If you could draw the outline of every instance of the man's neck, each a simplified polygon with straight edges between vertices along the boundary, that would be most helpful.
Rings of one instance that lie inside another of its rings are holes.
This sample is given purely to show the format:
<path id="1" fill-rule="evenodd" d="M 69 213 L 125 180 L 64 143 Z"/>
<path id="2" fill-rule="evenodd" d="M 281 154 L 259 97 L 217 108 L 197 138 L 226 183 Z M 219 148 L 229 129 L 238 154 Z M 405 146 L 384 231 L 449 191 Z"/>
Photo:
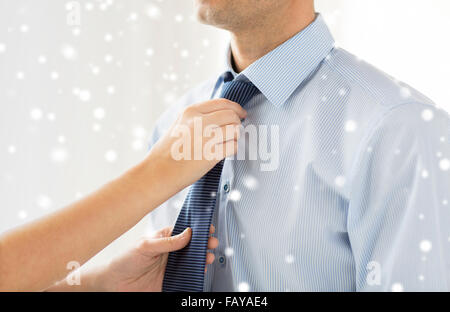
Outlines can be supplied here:
<path id="1" fill-rule="evenodd" d="M 305 28 L 314 21 L 316 15 L 313 8 L 301 8 L 295 7 L 284 14 L 277 18 L 268 17 L 267 22 L 256 27 L 251 27 L 251 29 L 245 29 L 231 32 L 231 44 L 232 58 L 234 69 L 237 73 L 241 72 L 255 61 L 274 49 L 286 41 Z M 303 1 L 299 1 L 296 3 L 303 3 Z"/>

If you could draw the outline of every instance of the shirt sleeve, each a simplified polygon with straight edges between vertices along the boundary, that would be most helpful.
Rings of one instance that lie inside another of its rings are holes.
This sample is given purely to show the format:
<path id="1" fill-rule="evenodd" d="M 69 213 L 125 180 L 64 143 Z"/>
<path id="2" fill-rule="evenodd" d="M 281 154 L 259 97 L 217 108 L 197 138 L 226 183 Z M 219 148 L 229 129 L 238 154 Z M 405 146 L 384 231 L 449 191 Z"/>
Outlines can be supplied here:
<path id="1" fill-rule="evenodd" d="M 400 105 L 384 115 L 361 146 L 359 159 L 355 167 L 352 182 L 352 192 L 349 198 L 348 217 L 348 234 L 355 261 L 357 291 L 450 291 L 450 120 L 447 113 L 434 107 L 418 103 Z"/>

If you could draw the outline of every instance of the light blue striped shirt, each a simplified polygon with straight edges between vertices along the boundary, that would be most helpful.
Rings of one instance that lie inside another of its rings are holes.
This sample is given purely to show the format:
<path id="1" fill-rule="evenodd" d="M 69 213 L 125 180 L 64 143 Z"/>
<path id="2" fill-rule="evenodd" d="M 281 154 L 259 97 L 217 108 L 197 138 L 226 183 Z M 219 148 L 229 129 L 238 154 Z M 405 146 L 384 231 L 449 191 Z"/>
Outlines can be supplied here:
<path id="1" fill-rule="evenodd" d="M 248 116 L 242 125 L 277 126 L 279 130 L 277 170 L 261 171 L 262 159 L 250 160 L 226 159 L 221 179 L 214 219 L 220 246 L 215 250 L 216 262 L 209 267 L 205 283 L 205 291 L 448 291 L 450 284 L 450 123 L 448 114 L 414 89 L 396 80 L 342 49 L 335 47 L 333 37 L 319 14 L 312 24 L 238 74 L 233 72 L 229 60 L 224 71 L 230 71 L 239 79 L 249 80 L 262 91 L 246 105 Z M 153 141 L 157 140 L 173 121 L 177 112 L 187 105 L 204 101 L 219 95 L 223 77 L 219 74 L 188 93 L 161 117 L 154 132 Z M 154 218 L 164 217 L 174 223 L 186 191 L 168 202 L 168 207 L 158 209 Z"/>

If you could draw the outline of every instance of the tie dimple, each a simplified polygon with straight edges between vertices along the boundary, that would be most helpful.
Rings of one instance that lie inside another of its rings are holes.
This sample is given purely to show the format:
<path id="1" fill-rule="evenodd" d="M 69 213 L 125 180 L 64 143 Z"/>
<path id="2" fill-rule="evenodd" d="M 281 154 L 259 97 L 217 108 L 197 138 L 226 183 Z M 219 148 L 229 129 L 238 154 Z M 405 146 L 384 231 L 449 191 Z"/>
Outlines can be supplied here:
<path id="1" fill-rule="evenodd" d="M 163 292 L 170 292 L 177 291 L 198 292 L 203 291 L 204 277 L 204 271 L 206 259 L 207 244 L 209 237 L 209 230 L 213 215 L 224 161 L 222 160 L 212 169 L 192 186 L 186 198 L 173 230 L 172 235 L 176 235 L 182 232 L 188 227 L 192 227 L 192 235 L 190 243 L 183 249 L 170 253 L 168 259 L 163 284 Z M 220 97 L 239 103 L 241 106 L 245 106 L 259 91 L 251 82 L 236 80 L 227 81 L 225 78 Z"/>

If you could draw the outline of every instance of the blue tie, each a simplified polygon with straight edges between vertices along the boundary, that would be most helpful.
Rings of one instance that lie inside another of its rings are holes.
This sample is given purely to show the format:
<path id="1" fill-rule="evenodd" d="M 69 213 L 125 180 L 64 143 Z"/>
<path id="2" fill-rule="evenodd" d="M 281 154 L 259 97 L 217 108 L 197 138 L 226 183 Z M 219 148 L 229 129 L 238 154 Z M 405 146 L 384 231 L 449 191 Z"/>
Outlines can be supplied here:
<path id="1" fill-rule="evenodd" d="M 192 186 L 186 198 L 173 230 L 172 236 L 183 232 L 188 227 L 192 227 L 192 237 L 190 243 L 183 249 L 169 254 L 162 289 L 165 292 L 203 292 L 205 262 L 210 226 L 216 202 L 216 196 L 219 186 L 224 160 L 222 160 L 212 169 Z M 252 98 L 260 92 L 251 82 L 246 81 L 232 80 L 232 74 L 228 72 L 224 76 L 224 83 L 220 97 L 236 102 L 243 106 Z"/>

